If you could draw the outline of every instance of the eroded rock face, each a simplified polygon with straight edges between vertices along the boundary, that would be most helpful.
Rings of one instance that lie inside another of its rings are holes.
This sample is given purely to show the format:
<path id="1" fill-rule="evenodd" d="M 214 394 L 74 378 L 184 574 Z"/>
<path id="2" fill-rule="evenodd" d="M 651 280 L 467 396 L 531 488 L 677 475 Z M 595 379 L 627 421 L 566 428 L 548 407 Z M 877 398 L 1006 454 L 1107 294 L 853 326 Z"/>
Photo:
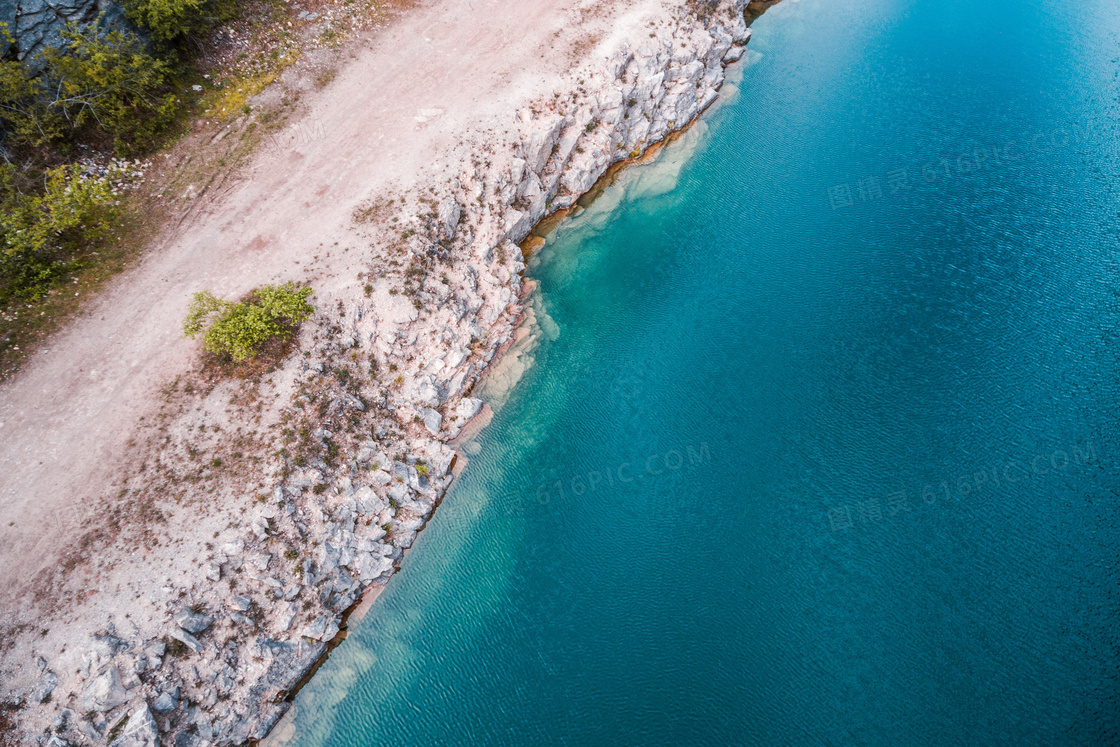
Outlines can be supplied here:
<path id="1" fill-rule="evenodd" d="M 65 43 L 62 34 L 68 23 L 84 26 L 94 23 L 100 16 L 102 28 L 127 30 L 141 38 L 145 38 L 140 30 L 128 21 L 121 6 L 108 0 L 0 0 L 0 23 L 5 24 L 14 41 L 0 40 L 0 57 L 13 58 L 24 62 L 34 69 L 41 69 L 41 65 L 36 56 L 47 47 L 60 48 Z"/>

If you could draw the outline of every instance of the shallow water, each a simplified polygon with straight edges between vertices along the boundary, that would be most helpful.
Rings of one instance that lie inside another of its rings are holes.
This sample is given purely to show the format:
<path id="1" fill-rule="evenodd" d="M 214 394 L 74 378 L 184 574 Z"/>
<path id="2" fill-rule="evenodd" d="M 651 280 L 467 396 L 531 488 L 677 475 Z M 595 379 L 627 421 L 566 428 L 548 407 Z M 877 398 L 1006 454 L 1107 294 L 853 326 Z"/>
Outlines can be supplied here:
<path id="1" fill-rule="evenodd" d="M 758 20 L 739 99 L 719 109 L 652 166 L 632 170 L 581 216 L 562 225 L 529 270 L 540 283 L 533 363 L 474 445 L 470 465 L 372 609 L 299 696 L 282 732 L 298 745 L 467 744 L 1102 744 L 1120 741 L 1117 411 L 1120 403 L 1120 127 L 1120 15 L 1114 3 L 933 0 L 785 1 Z"/>

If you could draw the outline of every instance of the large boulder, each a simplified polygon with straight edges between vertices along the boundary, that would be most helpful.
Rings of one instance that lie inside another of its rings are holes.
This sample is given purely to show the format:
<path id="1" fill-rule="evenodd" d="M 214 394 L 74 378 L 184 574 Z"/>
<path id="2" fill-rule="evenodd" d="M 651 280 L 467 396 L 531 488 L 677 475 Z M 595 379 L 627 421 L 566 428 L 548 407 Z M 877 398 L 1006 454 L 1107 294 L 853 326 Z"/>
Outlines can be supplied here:
<path id="1" fill-rule="evenodd" d="M 125 726 L 120 739 L 114 743 L 114 747 L 159 747 L 159 733 L 156 721 L 147 704 L 143 703 L 129 718 Z"/>
<path id="2" fill-rule="evenodd" d="M 193 612 L 188 608 L 183 607 L 173 614 L 173 618 L 176 623 L 181 628 L 189 633 L 196 635 L 200 634 L 209 628 L 214 622 L 213 618 L 202 614 Z"/>
<path id="3" fill-rule="evenodd" d="M 36 683 L 31 692 L 31 700 L 36 703 L 42 703 L 51 695 L 58 684 L 58 679 L 56 674 L 50 670 L 46 670 L 39 678 Z"/>
<path id="4" fill-rule="evenodd" d="M 127 702 L 129 698 L 116 667 L 110 667 L 92 679 L 83 693 L 81 700 L 82 712 L 107 712 Z"/>

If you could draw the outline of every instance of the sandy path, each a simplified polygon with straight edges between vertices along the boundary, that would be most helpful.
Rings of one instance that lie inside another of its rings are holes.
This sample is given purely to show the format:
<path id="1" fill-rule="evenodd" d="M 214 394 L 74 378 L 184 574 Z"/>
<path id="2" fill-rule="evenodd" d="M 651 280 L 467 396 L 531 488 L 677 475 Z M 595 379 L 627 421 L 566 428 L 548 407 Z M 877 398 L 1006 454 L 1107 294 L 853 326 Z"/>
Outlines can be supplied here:
<path id="1" fill-rule="evenodd" d="M 510 113 L 538 94 L 548 92 L 574 61 L 569 52 L 589 31 L 571 24 L 573 1 L 475 0 L 464 2 L 445 1 L 421 6 L 360 46 L 328 87 L 306 98 L 308 119 L 323 136 L 287 149 L 264 148 L 231 186 L 199 209 L 191 220 L 153 246 L 144 260 L 122 276 L 0 390 L 0 572 L 7 604 L 19 603 L 19 591 L 39 570 L 55 564 L 61 551 L 72 545 L 117 472 L 117 462 L 139 418 L 158 410 L 161 388 L 195 359 L 197 343 L 181 338 L 181 322 L 192 293 L 203 288 L 234 298 L 263 283 L 305 278 L 318 286 L 352 280 L 360 268 L 360 251 L 340 252 L 343 245 L 358 248 L 349 217 L 355 205 L 367 197 L 424 183 L 424 172 L 446 173 L 473 148 L 459 133 L 478 132 L 488 119 L 513 124 Z M 599 18 L 622 12 L 618 2 Z"/>

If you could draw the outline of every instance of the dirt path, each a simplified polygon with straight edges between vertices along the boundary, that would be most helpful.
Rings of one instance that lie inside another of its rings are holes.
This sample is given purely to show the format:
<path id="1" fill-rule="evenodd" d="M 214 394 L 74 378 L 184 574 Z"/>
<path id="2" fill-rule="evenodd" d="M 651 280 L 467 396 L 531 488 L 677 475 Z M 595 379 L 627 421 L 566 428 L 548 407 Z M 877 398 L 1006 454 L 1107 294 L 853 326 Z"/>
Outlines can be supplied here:
<path id="1" fill-rule="evenodd" d="M 617 13 L 642 10 L 642 2 L 599 5 L 562 0 L 451 0 L 424 4 L 378 34 L 352 45 L 352 57 L 328 86 L 306 98 L 307 109 L 302 121 L 288 123 L 291 148 L 265 147 L 221 195 L 206 195 L 190 221 L 156 244 L 140 264 L 123 275 L 0 390 L 0 576 L 7 604 L 19 604 L 28 582 L 74 544 L 118 472 L 118 460 L 140 419 L 158 411 L 161 388 L 196 360 L 197 343 L 182 338 L 181 325 L 191 294 L 203 288 L 234 298 L 263 283 L 293 279 L 313 282 L 317 290 L 354 282 L 363 256 L 350 217 L 355 206 L 372 195 L 390 195 L 425 183 L 427 173 L 447 174 L 478 145 L 467 137 L 484 138 L 484 126 L 513 126 L 510 114 L 540 94 L 547 94 L 581 54 L 593 54 L 597 33 Z"/>

